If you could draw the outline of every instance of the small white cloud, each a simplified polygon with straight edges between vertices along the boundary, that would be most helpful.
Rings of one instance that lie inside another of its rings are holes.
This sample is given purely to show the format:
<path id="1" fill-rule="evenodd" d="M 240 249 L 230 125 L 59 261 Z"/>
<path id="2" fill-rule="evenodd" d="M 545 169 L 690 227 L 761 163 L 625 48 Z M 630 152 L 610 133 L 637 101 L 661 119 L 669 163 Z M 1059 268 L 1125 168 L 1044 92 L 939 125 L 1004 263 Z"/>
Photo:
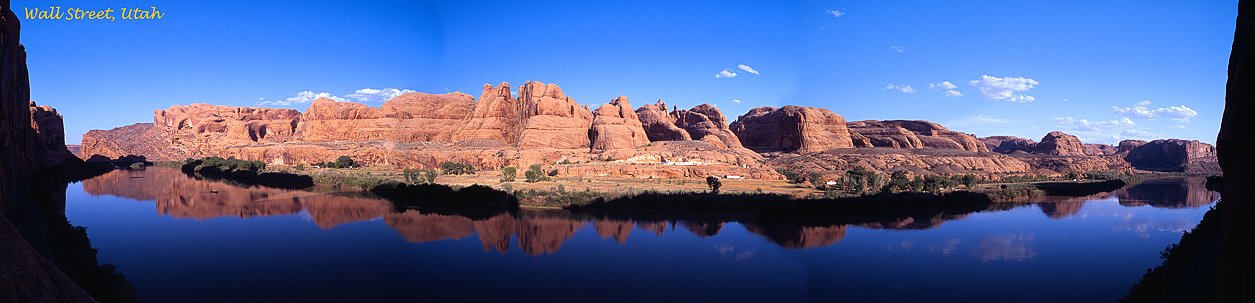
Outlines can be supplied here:
<path id="1" fill-rule="evenodd" d="M 892 45 L 888 47 L 897 53 L 904 53 L 906 52 L 908 48 L 906 47 Z"/>
<path id="2" fill-rule="evenodd" d="M 959 97 L 964 95 L 961 92 L 957 91 L 957 85 L 954 84 L 948 81 L 944 81 L 939 83 L 930 83 L 929 88 L 936 91 L 940 91 L 944 95 L 950 97 Z"/>
<path id="3" fill-rule="evenodd" d="M 1150 107 L 1151 101 L 1147 100 L 1136 103 L 1133 107 L 1112 107 L 1113 111 L 1128 118 L 1143 119 L 1152 119 L 1160 117 L 1168 118 L 1180 122 L 1187 122 L 1192 118 L 1198 115 L 1196 111 L 1184 105 L 1164 107 L 1151 109 Z"/>
<path id="4" fill-rule="evenodd" d="M 1126 117 L 1116 120 L 1091 121 L 1086 119 L 1079 119 L 1071 117 L 1057 117 L 1053 119 L 1058 125 L 1064 126 L 1064 131 L 1072 131 L 1085 142 L 1096 143 L 1115 143 L 1121 140 L 1128 139 L 1153 139 L 1156 135 L 1148 131 L 1136 128 L 1137 124 L 1131 119 Z"/>
<path id="5" fill-rule="evenodd" d="M 1008 77 L 1002 78 L 982 75 L 981 79 L 969 81 L 972 86 L 977 87 L 985 97 L 990 99 L 1021 103 L 1032 102 L 1036 98 L 1028 95 L 1020 94 L 1040 84 L 1037 80 L 1021 77 Z"/>
<path id="6" fill-rule="evenodd" d="M 741 104 L 742 101 L 739 99 L 734 99 L 730 102 L 737 104 Z"/>
<path id="7" fill-rule="evenodd" d="M 319 98 L 325 98 L 343 102 L 350 101 L 347 99 L 343 98 L 324 92 L 315 93 L 312 91 L 304 91 L 296 94 L 295 96 L 287 98 L 283 100 L 266 100 L 262 97 L 259 104 L 264 105 L 269 105 L 286 106 L 296 104 L 302 104 L 311 102 Z"/>
<path id="8" fill-rule="evenodd" d="M 748 65 L 740 64 L 736 66 L 738 67 L 737 68 L 748 73 L 756 75 L 760 75 L 758 74 L 760 73 Z"/>
<path id="9" fill-rule="evenodd" d="M 917 90 L 909 85 L 898 85 L 890 83 L 883 89 L 890 90 L 895 90 L 905 94 L 914 94 Z"/>
<path id="10" fill-rule="evenodd" d="M 836 9 L 830 9 L 825 12 L 835 17 L 841 17 L 845 15 L 845 14 L 846 13 Z"/>
<path id="11" fill-rule="evenodd" d="M 405 89 L 388 88 L 382 89 L 364 88 L 357 90 L 353 93 L 346 95 L 346 97 L 362 102 L 383 102 L 391 99 L 403 94 L 415 92 L 416 91 Z"/>
<path id="12" fill-rule="evenodd" d="M 733 78 L 737 76 L 737 73 L 731 71 L 731 70 L 727 69 L 723 69 L 715 75 L 715 78 Z"/>

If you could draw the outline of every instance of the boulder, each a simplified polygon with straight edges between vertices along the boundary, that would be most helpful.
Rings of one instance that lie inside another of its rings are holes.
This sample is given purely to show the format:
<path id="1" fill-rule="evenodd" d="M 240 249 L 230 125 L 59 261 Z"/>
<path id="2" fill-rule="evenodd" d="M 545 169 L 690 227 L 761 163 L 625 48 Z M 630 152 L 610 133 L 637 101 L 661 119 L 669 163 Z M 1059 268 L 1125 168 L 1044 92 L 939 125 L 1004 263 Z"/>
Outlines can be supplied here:
<path id="1" fill-rule="evenodd" d="M 625 96 L 619 96 L 610 102 L 599 107 L 593 114 L 592 126 L 588 133 L 591 140 L 591 149 L 596 151 L 616 149 L 630 149 L 650 144 L 649 140 L 639 119 Z"/>
<path id="2" fill-rule="evenodd" d="M 789 152 L 814 152 L 837 148 L 850 148 L 854 146 L 845 122 L 844 118 L 829 110 L 820 108 L 793 106 L 785 106 L 781 108 L 769 107 L 754 108 L 731 124 L 730 128 L 745 148 L 760 152 L 784 151 Z"/>

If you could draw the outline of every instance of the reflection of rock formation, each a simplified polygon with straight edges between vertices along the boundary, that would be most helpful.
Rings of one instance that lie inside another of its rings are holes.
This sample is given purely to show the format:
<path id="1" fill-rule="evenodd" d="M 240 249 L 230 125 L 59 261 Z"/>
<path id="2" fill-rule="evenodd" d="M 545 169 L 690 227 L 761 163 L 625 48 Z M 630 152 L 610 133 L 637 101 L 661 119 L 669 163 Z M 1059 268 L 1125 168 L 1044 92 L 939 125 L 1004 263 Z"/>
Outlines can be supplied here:
<path id="1" fill-rule="evenodd" d="M 625 243 L 632 230 L 635 225 L 635 223 L 629 221 L 609 220 L 594 221 L 594 228 L 601 238 L 605 239 L 614 238 L 617 242 L 621 244 Z"/>
<path id="2" fill-rule="evenodd" d="M 405 240 L 412 243 L 418 243 L 434 241 L 466 238 L 474 233 L 474 222 L 466 217 L 431 214 L 422 214 L 413 210 L 402 213 L 385 214 L 384 219 L 387 224 L 402 235 Z"/>
<path id="3" fill-rule="evenodd" d="M 1041 211 L 1049 217 L 1053 219 L 1060 219 L 1077 214 L 1081 209 L 1085 202 L 1081 201 L 1075 202 L 1043 202 L 1037 204 Z"/>
<path id="4" fill-rule="evenodd" d="M 504 254 L 509 249 L 511 240 L 515 232 L 516 221 L 512 215 L 503 213 L 485 220 L 474 222 L 475 229 L 485 251 L 495 250 Z"/>
<path id="5" fill-rule="evenodd" d="M 722 229 L 725 223 L 721 222 L 707 222 L 685 221 L 681 224 L 694 234 L 703 238 L 711 237 L 717 235 Z"/>
<path id="6" fill-rule="evenodd" d="M 298 199 L 315 224 L 324 229 L 332 228 L 341 224 L 364 221 L 380 217 L 392 212 L 394 208 L 392 204 L 384 200 L 361 198 L 343 197 L 331 195 L 322 195 L 315 198 Z"/>
<path id="7" fill-rule="evenodd" d="M 555 253 L 562 245 L 568 239 L 577 231 L 585 226 L 583 221 L 550 216 L 523 216 L 519 222 L 517 229 L 520 248 L 528 255 L 534 255 Z"/>
<path id="8" fill-rule="evenodd" d="M 845 237 L 846 231 L 846 225 L 822 226 L 792 226 L 784 225 L 780 226 L 772 225 L 765 225 L 763 226 L 746 224 L 746 228 L 750 231 L 762 235 L 777 244 L 787 248 L 812 248 L 828 246 L 837 243 Z"/>
<path id="9" fill-rule="evenodd" d="M 1149 205 L 1153 207 L 1170 208 L 1195 208 L 1208 205 L 1220 198 L 1219 193 L 1207 190 L 1203 178 L 1188 178 L 1183 181 L 1175 180 L 1152 180 L 1143 182 L 1133 186 L 1123 188 L 1115 192 L 1119 198 L 1121 205 L 1134 206 Z"/>

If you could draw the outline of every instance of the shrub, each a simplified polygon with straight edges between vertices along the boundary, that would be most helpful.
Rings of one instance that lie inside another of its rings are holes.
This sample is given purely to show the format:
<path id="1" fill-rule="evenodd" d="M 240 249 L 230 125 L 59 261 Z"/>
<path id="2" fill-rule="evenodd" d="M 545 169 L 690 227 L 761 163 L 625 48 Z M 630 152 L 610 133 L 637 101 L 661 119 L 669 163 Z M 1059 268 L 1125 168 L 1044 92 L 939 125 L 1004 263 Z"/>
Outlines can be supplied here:
<path id="1" fill-rule="evenodd" d="M 822 174 L 818 172 L 811 171 L 806 174 L 806 180 L 812 184 L 812 185 L 817 187 L 825 185 Z"/>
<path id="2" fill-rule="evenodd" d="M 502 182 L 512 182 L 515 180 L 517 173 L 517 168 L 510 166 L 506 166 L 501 169 L 500 180 Z"/>
<path id="3" fill-rule="evenodd" d="M 474 166 L 470 164 L 466 163 L 459 163 L 448 161 L 441 163 L 441 169 L 444 174 L 456 175 L 469 174 L 474 174 L 475 170 Z"/>
<path id="4" fill-rule="evenodd" d="M 1086 172 L 1084 175 L 1086 179 L 1099 180 L 1111 180 L 1120 179 L 1124 176 L 1122 173 L 1115 171 L 1111 171 L 1094 171 Z"/>
<path id="5" fill-rule="evenodd" d="M 721 186 L 721 182 L 719 178 L 714 176 L 709 176 L 706 178 L 706 182 L 710 190 L 710 194 L 718 194 Z"/>
<path id="6" fill-rule="evenodd" d="M 900 191 L 906 191 L 911 190 L 911 180 L 907 176 L 905 171 L 899 170 L 894 172 L 890 175 L 889 182 L 889 186 L 891 190 Z"/>
<path id="7" fill-rule="evenodd" d="M 539 164 L 534 164 L 528 167 L 530 168 L 525 172 L 525 181 L 531 183 L 543 181 L 549 181 L 550 179 L 545 173 Z"/>
<path id="8" fill-rule="evenodd" d="M 143 169 L 146 167 L 144 163 L 140 162 L 135 162 L 137 163 L 133 163 L 128 167 L 131 169 Z"/>
<path id="9" fill-rule="evenodd" d="M 303 164 L 297 164 L 292 168 L 297 171 L 302 171 L 305 169 L 305 165 Z"/>
<path id="10" fill-rule="evenodd" d="M 414 185 L 419 184 L 435 184 L 435 179 L 438 174 L 432 170 L 408 169 L 404 169 L 403 172 L 404 179 L 406 184 Z"/>
<path id="11" fill-rule="evenodd" d="M 799 184 L 804 182 L 804 177 L 798 172 L 783 168 L 778 168 L 777 172 L 784 176 L 789 183 L 794 184 Z"/>
<path id="12" fill-rule="evenodd" d="M 336 168 L 351 168 L 357 166 L 355 162 L 351 157 L 347 156 L 341 156 L 336 159 L 334 163 Z"/>

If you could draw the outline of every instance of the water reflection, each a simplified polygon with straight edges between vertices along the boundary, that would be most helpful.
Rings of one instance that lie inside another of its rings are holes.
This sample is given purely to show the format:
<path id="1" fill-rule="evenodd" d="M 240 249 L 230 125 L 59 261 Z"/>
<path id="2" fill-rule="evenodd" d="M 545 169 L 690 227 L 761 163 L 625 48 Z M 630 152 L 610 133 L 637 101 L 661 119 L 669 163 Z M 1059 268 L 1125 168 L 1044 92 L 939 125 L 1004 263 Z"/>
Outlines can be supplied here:
<path id="1" fill-rule="evenodd" d="M 139 171 L 121 170 L 82 182 L 84 191 L 92 195 L 109 195 L 144 201 L 155 201 L 157 214 L 178 218 L 205 219 L 224 217 L 247 217 L 305 214 L 318 228 L 327 229 L 354 222 L 381 219 L 406 242 L 417 243 L 478 237 L 484 251 L 506 253 L 514 245 L 528 255 L 543 255 L 558 252 L 566 241 L 590 225 L 599 238 L 626 244 L 634 232 L 658 235 L 682 229 L 702 239 L 720 234 L 727 222 L 739 222 L 746 230 L 782 247 L 800 249 L 830 246 L 842 241 L 850 225 L 868 229 L 903 230 L 930 229 L 949 221 L 964 219 L 973 213 L 1002 211 L 1032 204 L 998 204 L 979 209 L 942 209 L 914 210 L 890 213 L 869 213 L 811 216 L 774 217 L 758 215 L 719 215 L 596 213 L 588 212 L 574 213 L 561 210 L 520 210 L 516 212 L 502 212 L 480 218 L 446 214 L 425 213 L 412 209 L 401 209 L 386 200 L 355 194 L 306 192 L 258 187 L 242 187 L 221 182 L 191 178 L 176 169 L 153 168 Z M 1218 195 L 1203 188 L 1202 182 L 1171 180 L 1146 182 L 1113 192 L 1093 196 L 1035 203 L 1049 218 L 1065 218 L 1080 213 L 1086 201 L 1118 198 L 1120 205 L 1177 208 L 1202 206 L 1211 203 Z M 1032 248 L 1034 237 L 1030 233 L 992 236 L 979 240 L 977 257 L 985 261 L 1029 259 L 1037 254 Z M 953 254 L 960 242 L 958 238 L 927 244 L 927 250 L 945 255 Z M 1130 230 L 1155 229 L 1164 227 L 1129 225 Z M 909 249 L 912 244 L 908 243 L 899 248 Z M 753 252 L 735 252 L 749 256 Z M 721 253 L 731 248 L 718 249 Z"/>

